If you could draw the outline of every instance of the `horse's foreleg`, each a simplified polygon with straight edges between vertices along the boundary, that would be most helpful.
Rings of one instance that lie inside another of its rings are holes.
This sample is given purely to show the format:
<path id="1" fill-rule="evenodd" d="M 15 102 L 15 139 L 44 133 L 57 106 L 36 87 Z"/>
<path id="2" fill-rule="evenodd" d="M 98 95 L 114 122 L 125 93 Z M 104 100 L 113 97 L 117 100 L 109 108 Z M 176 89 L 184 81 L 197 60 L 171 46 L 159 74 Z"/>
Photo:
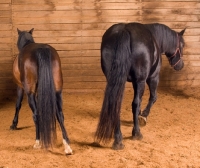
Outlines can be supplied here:
<path id="1" fill-rule="evenodd" d="M 21 108 L 21 103 L 23 99 L 24 91 L 21 87 L 17 87 L 17 96 L 16 109 L 14 118 L 11 126 L 10 127 L 11 130 L 16 130 L 17 128 L 18 120 L 19 112 Z"/>
<path id="2" fill-rule="evenodd" d="M 56 94 L 57 104 L 58 109 L 56 114 L 58 122 L 59 122 L 62 132 L 63 140 L 63 144 L 65 148 L 65 153 L 68 154 L 73 154 L 71 147 L 69 145 L 69 140 L 66 129 L 65 130 L 64 121 L 64 116 L 62 110 L 62 99 L 61 92 L 57 92 Z"/>
<path id="3" fill-rule="evenodd" d="M 123 139 L 120 127 L 120 120 L 117 122 L 119 122 L 118 126 L 115 128 L 114 133 L 114 140 L 115 138 L 112 148 L 116 150 L 120 150 L 124 148 L 124 146 L 122 142 Z"/>
<path id="4" fill-rule="evenodd" d="M 31 109 L 33 113 L 33 119 L 35 124 L 36 130 L 36 141 L 34 145 L 34 148 L 41 148 L 40 140 L 39 125 L 39 116 L 37 112 L 35 97 L 35 94 L 33 93 L 29 93 L 28 96 L 28 102 Z"/>
<path id="5" fill-rule="evenodd" d="M 132 132 L 132 138 L 134 139 L 138 139 L 136 140 L 142 139 L 143 136 L 142 135 L 140 131 L 138 118 L 140 111 L 140 107 L 145 87 L 145 82 L 139 82 L 137 83 L 133 83 L 134 93 L 134 98 L 132 104 L 132 109 L 134 125 Z"/>
<path id="6" fill-rule="evenodd" d="M 157 98 L 157 94 L 156 92 L 158 84 L 159 78 L 157 77 L 155 78 L 149 78 L 147 81 L 148 86 L 150 91 L 150 94 L 149 101 L 146 107 L 143 111 L 139 116 L 139 122 L 140 126 L 145 126 L 147 121 L 147 118 L 150 112 L 150 110 L 154 103 L 156 102 Z"/>

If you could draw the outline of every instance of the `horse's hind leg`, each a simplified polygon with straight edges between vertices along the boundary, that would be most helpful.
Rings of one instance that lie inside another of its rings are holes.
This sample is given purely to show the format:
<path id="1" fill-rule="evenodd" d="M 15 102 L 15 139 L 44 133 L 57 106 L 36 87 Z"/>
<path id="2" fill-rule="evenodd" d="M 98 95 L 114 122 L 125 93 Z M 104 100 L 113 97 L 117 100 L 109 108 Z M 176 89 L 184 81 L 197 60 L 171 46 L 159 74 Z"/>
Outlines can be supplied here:
<path id="1" fill-rule="evenodd" d="M 133 115 L 134 125 L 132 132 L 132 138 L 135 139 L 139 140 L 143 137 L 140 131 L 138 117 L 140 112 L 140 108 L 143 94 L 144 92 L 145 86 L 145 82 L 141 81 L 143 82 L 133 83 L 134 93 L 134 98 L 132 104 L 132 111 Z"/>
<path id="2" fill-rule="evenodd" d="M 120 120 L 119 123 L 117 127 L 115 128 L 114 133 L 114 139 L 115 139 L 113 144 L 112 147 L 112 148 L 116 150 L 120 150 L 124 148 L 124 146 L 122 142 L 123 139 L 120 127 Z"/>
<path id="3" fill-rule="evenodd" d="M 68 154 L 72 154 L 72 150 L 69 145 L 69 140 L 66 129 L 65 130 L 64 121 L 64 117 L 62 109 L 62 97 L 61 92 L 56 92 L 57 105 L 58 109 L 56 114 L 58 122 L 59 122 L 62 132 L 63 139 L 63 143 L 65 148 L 65 153 Z"/>
<path id="4" fill-rule="evenodd" d="M 16 130 L 17 128 L 18 120 L 19 112 L 21 108 L 21 103 L 23 99 L 24 91 L 21 87 L 18 86 L 17 89 L 17 96 L 16 109 L 14 118 L 11 126 L 10 127 L 11 130 Z"/>
<path id="5" fill-rule="evenodd" d="M 38 115 L 36 106 L 35 93 L 29 93 L 28 96 L 28 102 L 31 109 L 33 113 L 33 119 L 35 124 L 36 130 L 36 143 L 34 144 L 34 148 L 40 148 L 41 146 L 39 142 L 40 138 L 39 127 L 39 117 Z"/>
<path id="6" fill-rule="evenodd" d="M 156 94 L 159 79 L 158 75 L 156 78 L 150 78 L 147 80 L 147 84 L 149 88 L 150 92 L 149 102 L 148 103 L 146 107 L 139 116 L 139 122 L 140 126 L 145 126 L 146 124 L 147 118 L 150 112 L 150 110 L 154 103 L 156 102 L 157 98 L 157 92 Z"/>

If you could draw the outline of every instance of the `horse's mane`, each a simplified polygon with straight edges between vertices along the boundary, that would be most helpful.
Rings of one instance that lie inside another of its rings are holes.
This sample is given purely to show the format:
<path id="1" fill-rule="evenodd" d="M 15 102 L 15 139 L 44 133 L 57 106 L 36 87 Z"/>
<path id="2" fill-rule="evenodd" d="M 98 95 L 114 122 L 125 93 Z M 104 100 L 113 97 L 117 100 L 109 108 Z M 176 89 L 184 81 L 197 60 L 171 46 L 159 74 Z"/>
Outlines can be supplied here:
<path id="1" fill-rule="evenodd" d="M 170 51 L 176 46 L 178 38 L 177 40 L 177 33 L 173 30 L 171 29 L 167 26 L 163 24 L 155 23 L 153 24 L 145 24 L 145 28 L 146 27 L 150 30 L 156 41 L 161 53 L 163 53 L 167 51 L 169 52 Z"/>

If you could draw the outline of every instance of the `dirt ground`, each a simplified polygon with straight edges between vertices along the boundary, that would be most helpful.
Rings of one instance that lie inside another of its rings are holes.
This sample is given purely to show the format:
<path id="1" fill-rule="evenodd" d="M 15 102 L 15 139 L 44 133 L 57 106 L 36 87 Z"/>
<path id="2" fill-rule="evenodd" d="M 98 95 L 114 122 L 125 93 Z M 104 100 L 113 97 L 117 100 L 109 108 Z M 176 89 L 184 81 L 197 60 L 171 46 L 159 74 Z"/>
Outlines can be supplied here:
<path id="1" fill-rule="evenodd" d="M 49 168 L 57 167 L 62 168 L 66 167 L 75 168 L 136 168 L 179 168 L 196 168 L 200 167 L 200 100 L 194 89 L 189 95 L 178 91 L 170 91 L 158 90 L 158 99 L 152 109 L 146 126 L 141 128 L 143 139 L 139 141 L 135 141 L 131 140 L 132 122 L 131 104 L 133 95 L 132 91 L 126 90 L 124 97 L 121 113 L 121 122 L 125 148 L 123 150 L 117 151 L 111 149 L 112 143 L 98 147 L 92 146 L 94 135 L 98 120 L 103 98 L 103 92 L 89 93 L 63 93 L 63 109 L 65 117 L 65 123 L 71 142 L 71 147 L 74 151 L 74 155 L 65 155 L 62 144 L 61 131 L 59 127 L 57 129 L 58 138 L 55 147 L 47 151 L 42 149 L 33 149 L 33 145 L 35 141 L 35 129 L 31 112 L 28 106 L 26 99 L 24 100 L 19 119 L 18 130 L 14 131 L 9 130 L 14 114 L 15 104 L 15 100 L 8 100 L 0 103 L 0 168 L 30 168 L 34 167 Z M 148 89 L 143 97 L 143 109 L 148 99 Z"/>

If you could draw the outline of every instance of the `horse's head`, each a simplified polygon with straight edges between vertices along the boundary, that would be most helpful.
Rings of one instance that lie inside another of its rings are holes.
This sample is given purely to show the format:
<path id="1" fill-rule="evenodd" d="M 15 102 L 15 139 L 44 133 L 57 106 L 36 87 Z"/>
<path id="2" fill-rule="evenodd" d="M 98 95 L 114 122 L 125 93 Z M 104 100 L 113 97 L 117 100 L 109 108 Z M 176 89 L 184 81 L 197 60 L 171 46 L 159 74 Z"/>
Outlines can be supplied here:
<path id="1" fill-rule="evenodd" d="M 17 46 L 19 50 L 19 51 L 25 46 L 30 43 L 33 43 L 34 41 L 33 36 L 32 38 L 32 34 L 34 29 L 33 27 L 30 31 L 22 31 L 18 29 L 17 28 L 18 33 L 18 37 Z"/>
<path id="2" fill-rule="evenodd" d="M 165 53 L 168 59 L 170 64 L 174 69 L 178 71 L 179 70 L 180 70 L 184 67 L 184 63 L 182 59 L 183 53 L 184 42 L 183 35 L 185 31 L 185 28 L 184 30 L 180 31 L 182 32 L 176 33 L 175 42 L 176 40 L 175 45 L 176 46 L 171 48 L 173 48 L 173 51 L 170 53 L 167 52 Z"/>

